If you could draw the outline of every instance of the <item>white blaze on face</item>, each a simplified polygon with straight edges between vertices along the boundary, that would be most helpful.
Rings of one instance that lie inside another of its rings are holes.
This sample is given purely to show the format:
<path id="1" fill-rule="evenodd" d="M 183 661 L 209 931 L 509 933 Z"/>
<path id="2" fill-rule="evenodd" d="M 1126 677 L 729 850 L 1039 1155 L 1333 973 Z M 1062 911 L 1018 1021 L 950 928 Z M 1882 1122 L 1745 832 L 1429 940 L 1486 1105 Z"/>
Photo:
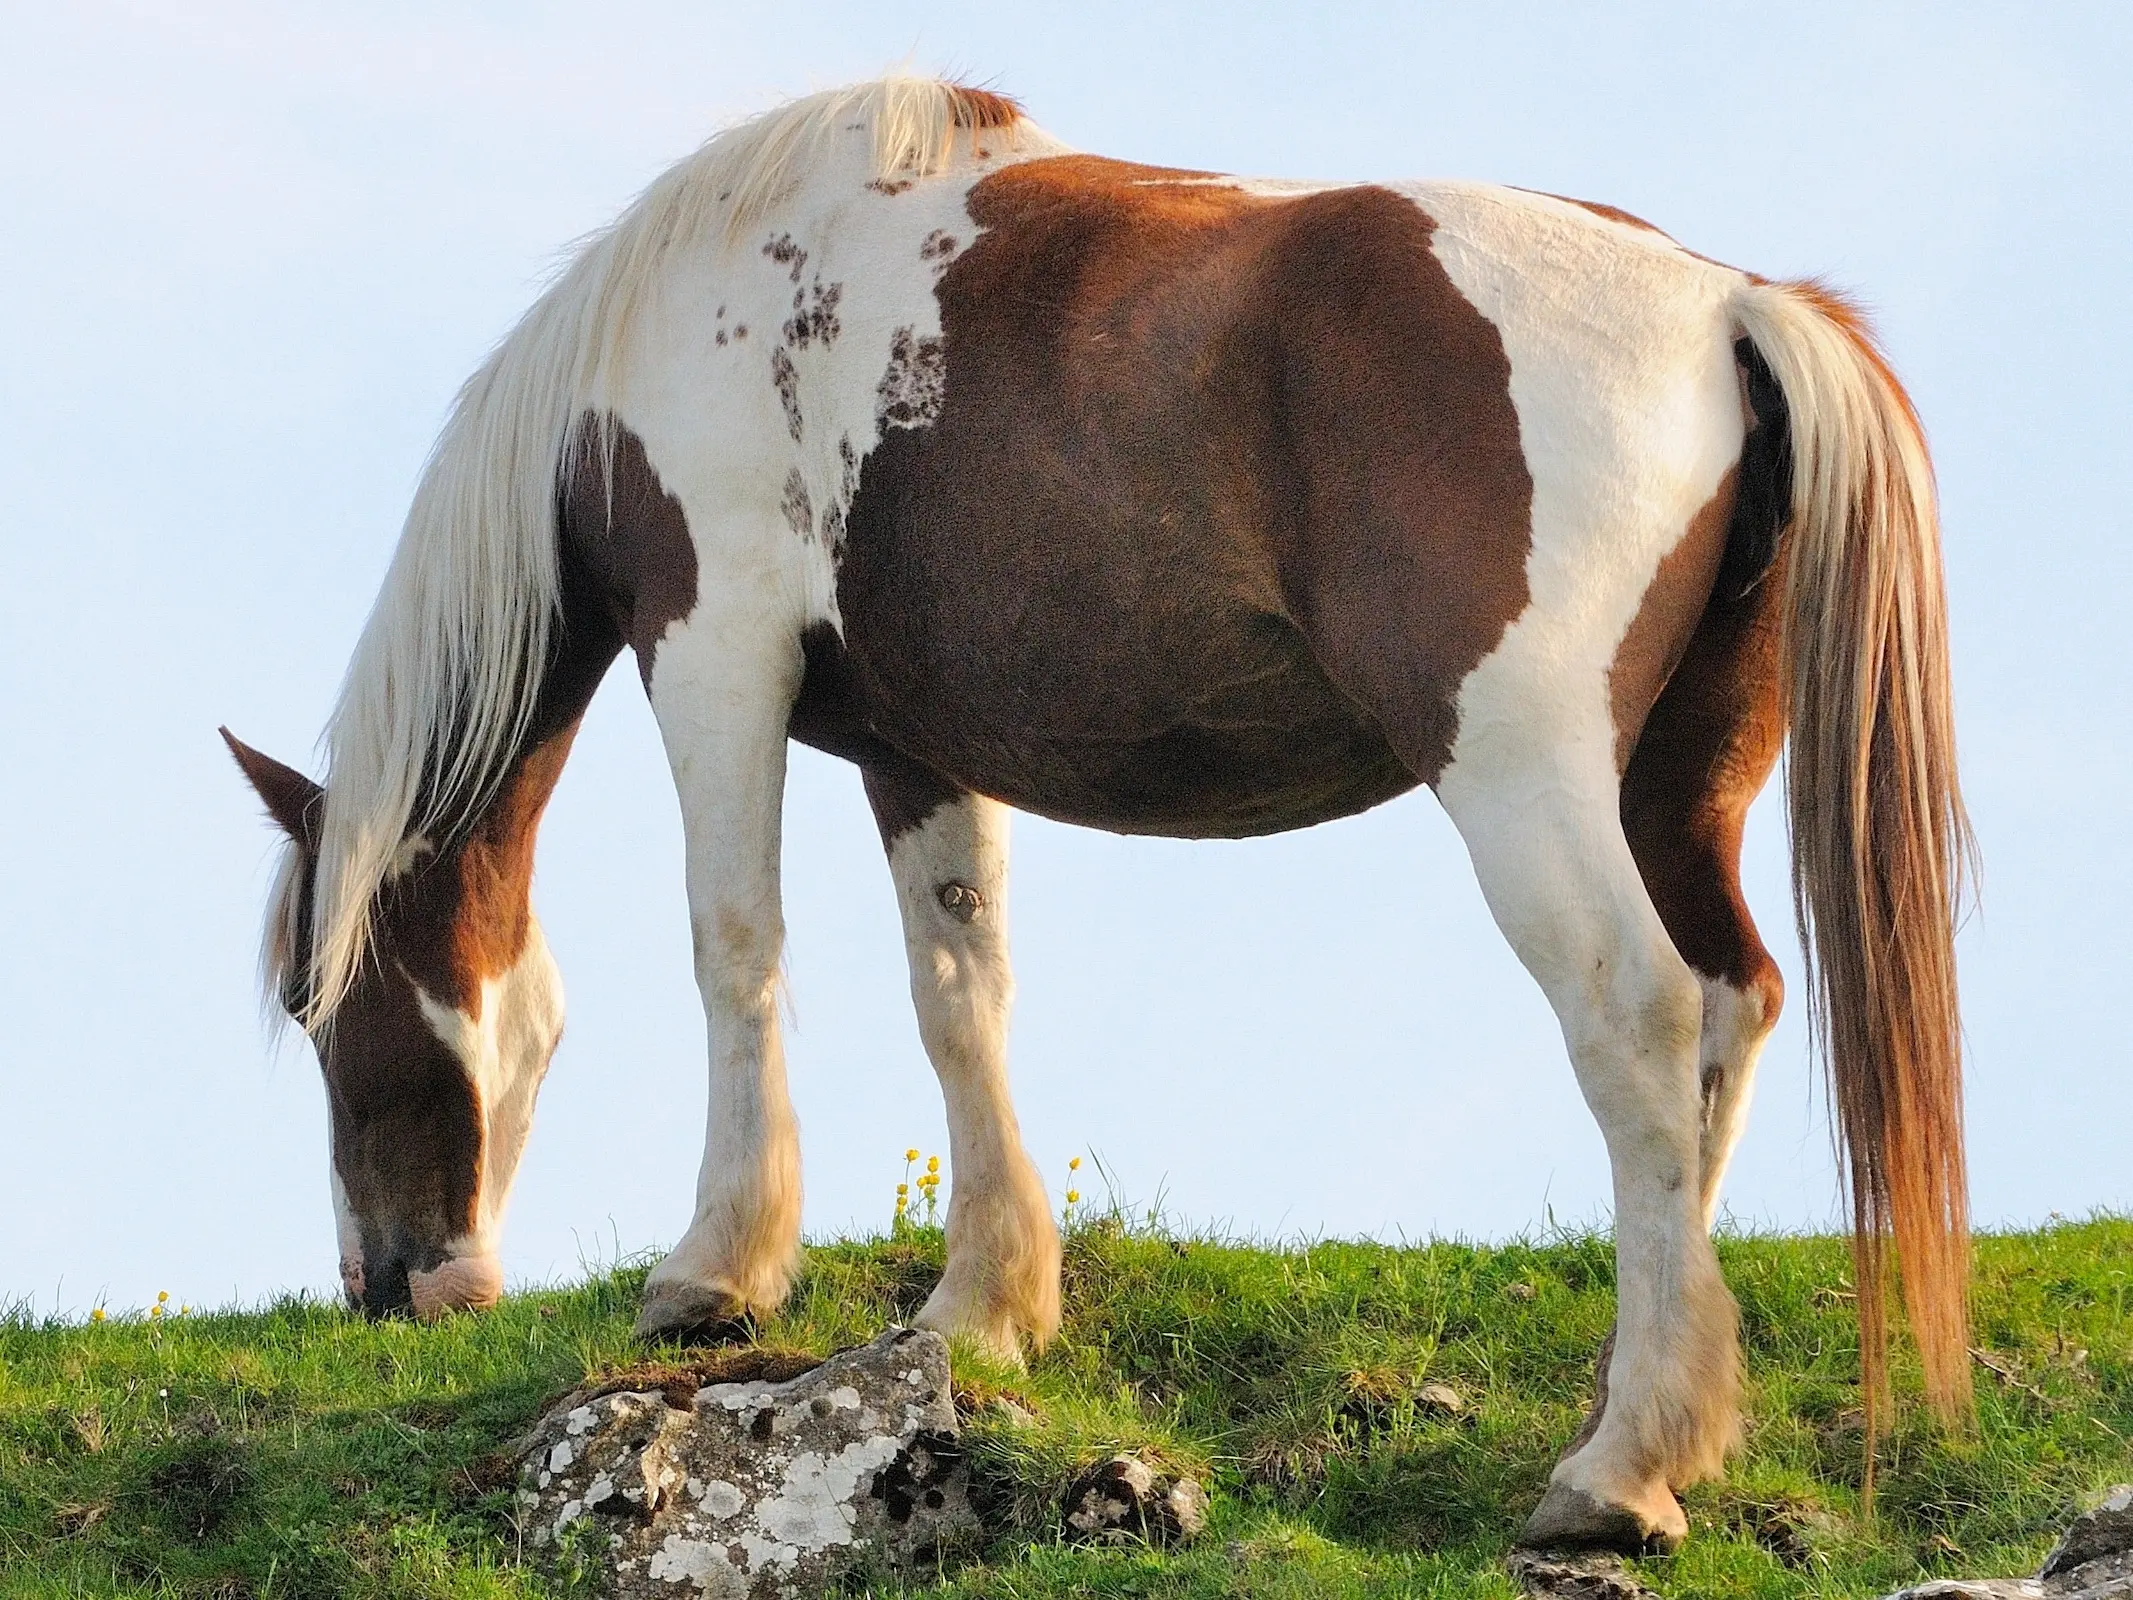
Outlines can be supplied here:
<path id="1" fill-rule="evenodd" d="M 479 1017 L 416 990 L 425 1020 L 466 1070 L 482 1126 L 482 1158 L 474 1233 L 444 1243 L 449 1259 L 431 1272 L 411 1272 L 409 1280 L 417 1314 L 426 1317 L 450 1309 L 493 1304 L 501 1292 L 501 1270 L 496 1254 L 504 1212 L 533 1115 L 537 1094 L 562 1031 L 564 1008 L 560 975 L 537 919 L 530 918 L 527 944 L 513 967 L 483 982 Z"/>
<path id="2" fill-rule="evenodd" d="M 329 1148 L 329 1174 L 339 1255 L 339 1271 L 344 1292 L 351 1304 L 361 1304 L 365 1285 L 364 1264 L 359 1227 Z"/>

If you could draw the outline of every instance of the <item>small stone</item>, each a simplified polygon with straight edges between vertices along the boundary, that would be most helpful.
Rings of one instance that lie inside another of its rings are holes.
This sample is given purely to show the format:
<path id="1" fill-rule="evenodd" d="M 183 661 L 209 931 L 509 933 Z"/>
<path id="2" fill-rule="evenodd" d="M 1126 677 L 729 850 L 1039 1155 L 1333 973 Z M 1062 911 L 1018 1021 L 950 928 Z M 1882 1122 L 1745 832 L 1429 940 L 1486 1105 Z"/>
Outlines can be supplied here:
<path id="1" fill-rule="evenodd" d="M 1458 1417 L 1466 1411 L 1466 1402 L 1458 1392 L 1447 1384 L 1431 1383 L 1421 1387 L 1414 1395 L 1414 1405 L 1417 1411 L 1448 1417 Z"/>
<path id="2" fill-rule="evenodd" d="M 1504 1290 L 1506 1297 L 1516 1301 L 1529 1302 L 1535 1299 L 1537 1292 L 1532 1284 L 1522 1281 L 1516 1281 L 1506 1286 Z"/>
<path id="3" fill-rule="evenodd" d="M 1194 1480 L 1160 1475 L 1136 1455 L 1118 1455 L 1083 1474 L 1067 1490 L 1062 1507 L 1065 1537 L 1071 1542 L 1117 1545 L 1145 1542 L 1165 1548 L 1188 1543 L 1206 1528 L 1208 1499 L 1205 1489 Z"/>
<path id="4" fill-rule="evenodd" d="M 1515 1548 L 1506 1559 L 1506 1569 L 1527 1595 L 1565 1600 L 1657 1600 L 1652 1592 L 1628 1573 L 1619 1557 L 1607 1554 L 1576 1554 Z"/>

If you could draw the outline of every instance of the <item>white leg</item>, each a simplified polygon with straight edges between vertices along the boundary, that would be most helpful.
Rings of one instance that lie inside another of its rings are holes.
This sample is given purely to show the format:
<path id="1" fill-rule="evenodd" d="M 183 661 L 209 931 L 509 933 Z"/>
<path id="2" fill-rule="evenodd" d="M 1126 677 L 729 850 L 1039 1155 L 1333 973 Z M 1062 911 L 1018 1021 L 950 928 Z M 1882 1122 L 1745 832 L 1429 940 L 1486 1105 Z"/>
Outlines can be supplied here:
<path id="1" fill-rule="evenodd" d="M 1556 1009 L 1580 1086 L 1608 1145 L 1614 1185 L 1619 1317 L 1598 1421 L 1560 1463 L 1524 1537 L 1529 1543 L 1666 1547 L 1685 1533 L 1685 1520 L 1669 1489 L 1717 1472 L 1736 1432 L 1737 1319 L 1704 1227 L 1701 1199 L 1700 987 L 1671 944 L 1645 891 L 1619 823 L 1613 775 L 1602 739 L 1550 741 L 1523 722 L 1461 745 L 1438 790 L 1468 845 L 1491 912 Z"/>
<path id="2" fill-rule="evenodd" d="M 944 1277 L 917 1317 L 920 1325 L 968 1338 L 1000 1357 L 1019 1362 L 1024 1335 L 1041 1346 L 1059 1326 L 1060 1244 L 1042 1183 L 1022 1146 L 1009 1085 L 1005 1047 L 1012 988 L 1006 919 L 1008 808 L 971 794 L 937 799 L 919 821 L 884 792 L 888 780 L 869 774 L 869 790 L 880 818 L 904 926 L 913 996 L 921 1037 L 941 1083 L 949 1123 L 953 1184 L 947 1222 L 948 1259 Z"/>
<path id="3" fill-rule="evenodd" d="M 752 1312 L 772 1309 L 784 1298 L 797 1261 L 801 1206 L 797 1126 L 789 1100 L 776 1008 L 783 935 L 779 861 L 787 721 L 802 669 L 797 637 L 775 628 L 771 606 L 751 605 L 746 592 L 706 598 L 688 620 L 673 627 L 657 647 L 649 690 L 674 775 L 683 817 L 694 956 L 709 1032 L 710 1074 L 706 1142 L 692 1223 L 680 1242 L 649 1276 L 637 1329 L 640 1336 L 726 1334 Z"/>

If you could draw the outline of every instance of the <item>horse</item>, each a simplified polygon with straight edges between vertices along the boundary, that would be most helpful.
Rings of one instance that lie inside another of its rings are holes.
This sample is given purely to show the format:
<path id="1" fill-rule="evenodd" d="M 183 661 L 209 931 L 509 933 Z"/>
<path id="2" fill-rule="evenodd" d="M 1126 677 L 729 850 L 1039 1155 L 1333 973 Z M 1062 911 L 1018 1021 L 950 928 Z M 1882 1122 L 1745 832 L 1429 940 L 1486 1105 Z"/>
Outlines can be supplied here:
<path id="1" fill-rule="evenodd" d="M 944 1272 L 916 1320 L 1016 1361 L 1060 1326 L 1060 1241 L 1009 1095 L 1009 808 L 1123 833 L 1230 838 L 1311 826 L 1428 785 L 1457 825 L 1496 923 L 1549 1000 L 1611 1159 L 1619 1302 L 1590 1413 L 1524 1528 L 1528 1544 L 1669 1549 L 1686 1531 L 1673 1490 L 1718 1472 L 1738 1436 L 1738 1325 L 1709 1231 L 1783 985 L 1740 894 L 1742 819 L 1786 742 L 1794 896 L 1849 1189 L 1866 1404 L 1885 1405 L 1886 1283 L 1896 1263 L 1931 1405 L 1952 1420 L 1966 1407 L 1967 1230 L 1953 926 L 1970 847 L 1956 772 L 1935 488 L 1920 422 L 1858 309 L 1818 282 L 1775 282 L 1711 261 L 1615 207 L 1473 182 L 1295 183 L 1140 165 L 1071 151 L 999 93 L 907 76 L 812 96 L 727 130 L 664 174 L 580 251 L 463 388 L 435 447 L 329 724 L 324 785 L 223 735 L 287 842 L 264 935 L 267 992 L 314 1041 L 327 1088 L 341 1279 L 354 1306 L 427 1318 L 497 1300 L 499 1223 L 564 1012 L 559 976 L 528 898 L 536 829 L 591 696 L 626 647 L 654 711 L 681 804 L 694 958 L 709 1035 L 708 1130 L 692 1220 L 644 1285 L 639 1335 L 731 1338 L 783 1299 L 798 1267 L 802 1185 L 778 1026 L 781 797 L 789 739 L 858 766 L 896 886 L 921 1037 L 944 1092 L 953 1165 Z"/>

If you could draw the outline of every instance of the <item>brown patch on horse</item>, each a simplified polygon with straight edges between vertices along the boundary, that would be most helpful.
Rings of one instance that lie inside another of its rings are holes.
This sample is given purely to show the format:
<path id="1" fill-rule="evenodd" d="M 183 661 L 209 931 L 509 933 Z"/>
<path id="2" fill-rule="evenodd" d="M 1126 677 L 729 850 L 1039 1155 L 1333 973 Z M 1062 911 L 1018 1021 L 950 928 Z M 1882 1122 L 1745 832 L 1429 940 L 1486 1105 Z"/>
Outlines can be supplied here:
<path id="1" fill-rule="evenodd" d="M 847 687 L 870 734 L 947 783 L 1055 817 L 1130 832 L 1227 837 L 1272 832 L 1358 811 L 1437 775 L 1456 735 L 1456 688 L 1524 607 L 1530 493 L 1500 338 L 1455 289 L 1428 246 L 1432 222 L 1403 197 L 1367 187 L 1301 197 L 1261 197 L 1198 175 L 1083 156 L 1022 162 L 978 182 L 968 201 L 977 236 L 939 279 L 941 394 L 913 403 L 910 371 L 933 366 L 915 343 L 884 379 L 884 436 L 863 464 L 838 581 Z"/>
<path id="2" fill-rule="evenodd" d="M 942 807 L 956 802 L 964 793 L 954 785 L 915 764 L 903 763 L 891 766 L 875 765 L 863 769 L 863 784 L 885 848 L 891 851 L 900 839 L 921 826 Z"/>
<path id="3" fill-rule="evenodd" d="M 667 492 L 647 458 L 641 439 L 629 429 L 613 423 L 611 472 L 601 446 L 602 421 L 589 413 L 579 426 L 570 470 L 564 476 L 559 512 L 561 548 L 578 563 L 589 584 L 602 593 L 615 629 L 636 654 L 641 679 L 649 690 L 658 645 L 670 627 L 694 611 L 698 595 L 697 555 L 680 501 Z"/>
<path id="4" fill-rule="evenodd" d="M 1729 468 L 1713 496 L 1692 516 L 1682 537 L 1661 561 L 1620 644 L 1609 671 L 1609 683 L 1617 772 L 1625 771 L 1648 713 L 1675 671 L 1711 595 L 1725 553 L 1736 498 L 1737 468 Z"/>
<path id="5" fill-rule="evenodd" d="M 1743 595 L 1714 597 L 1646 720 L 1624 774 L 1620 805 L 1624 829 L 1644 883 L 1675 947 L 1693 970 L 1762 997 L 1765 1019 L 1774 1018 L 1783 1000 L 1782 980 L 1752 921 L 1740 884 L 1738 868 L 1745 817 L 1776 763 L 1785 732 L 1780 676 L 1782 584 L 1769 581 Z"/>

